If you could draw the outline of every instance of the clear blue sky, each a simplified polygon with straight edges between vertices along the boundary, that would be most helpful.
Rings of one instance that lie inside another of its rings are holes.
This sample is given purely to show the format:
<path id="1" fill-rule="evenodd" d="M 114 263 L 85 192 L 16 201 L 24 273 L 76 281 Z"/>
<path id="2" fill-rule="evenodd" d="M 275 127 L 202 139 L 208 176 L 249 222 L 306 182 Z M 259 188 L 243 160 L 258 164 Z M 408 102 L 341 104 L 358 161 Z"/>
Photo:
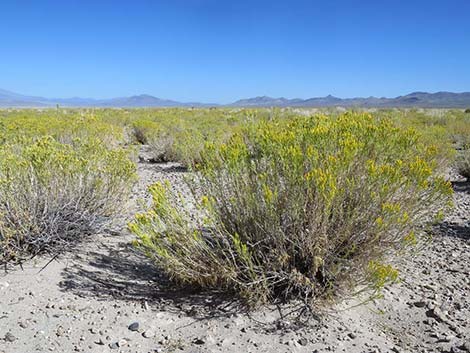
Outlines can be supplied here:
<path id="1" fill-rule="evenodd" d="M 470 0 L 326 0 L 322 1 L 206 0 L 131 1 L 69 0 L 1 0 L 0 5 L 0 88 L 22 93 L 54 97 L 68 97 L 75 96 L 101 98 L 147 93 L 160 97 L 185 101 L 228 102 L 241 98 L 262 95 L 306 98 L 331 94 L 342 97 L 361 96 L 394 96 L 415 91 L 470 91 Z"/>

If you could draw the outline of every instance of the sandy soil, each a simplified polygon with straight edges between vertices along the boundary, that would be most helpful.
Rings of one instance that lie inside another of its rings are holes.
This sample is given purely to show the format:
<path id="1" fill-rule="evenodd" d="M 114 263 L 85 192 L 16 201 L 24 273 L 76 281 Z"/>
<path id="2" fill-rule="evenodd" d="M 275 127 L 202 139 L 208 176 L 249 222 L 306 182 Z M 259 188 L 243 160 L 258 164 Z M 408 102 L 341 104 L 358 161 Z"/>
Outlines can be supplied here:
<path id="1" fill-rule="evenodd" d="M 247 314 L 239 305 L 216 293 L 199 293 L 176 289 L 162 277 L 148 261 L 133 250 L 130 244 L 132 237 L 124 228 L 128 213 L 123 214 L 123 220 L 102 234 L 97 234 L 68 253 L 51 262 L 46 258 L 35 260 L 25 266 L 0 275 L 0 353 L 63 352 L 352 352 L 470 352 L 470 183 L 453 176 L 456 208 L 436 230 L 434 240 L 425 251 L 404 263 L 402 271 L 403 281 L 387 288 L 382 299 L 357 307 L 351 302 L 339 303 L 327 316 L 320 318 L 309 315 L 309 324 L 299 329 L 298 325 L 304 317 L 295 306 L 269 307 Z M 135 189 L 134 210 L 139 207 L 137 200 L 144 197 L 147 186 L 158 180 L 168 179 L 177 188 L 182 188 L 183 169 L 174 164 L 148 164 L 144 155 L 139 164 L 140 182 Z"/>

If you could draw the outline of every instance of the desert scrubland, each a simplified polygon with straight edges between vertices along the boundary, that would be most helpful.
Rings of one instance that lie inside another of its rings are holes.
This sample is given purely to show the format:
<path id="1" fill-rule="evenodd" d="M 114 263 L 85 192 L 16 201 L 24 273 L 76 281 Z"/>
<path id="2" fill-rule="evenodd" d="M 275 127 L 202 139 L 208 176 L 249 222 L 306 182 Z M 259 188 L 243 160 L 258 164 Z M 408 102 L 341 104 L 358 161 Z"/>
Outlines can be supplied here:
<path id="1" fill-rule="evenodd" d="M 443 109 L 307 109 L 297 108 L 255 109 L 230 108 L 192 109 L 57 109 L 6 109 L 0 111 L 0 265 L 0 352 L 279 352 L 470 352 L 470 111 Z"/>

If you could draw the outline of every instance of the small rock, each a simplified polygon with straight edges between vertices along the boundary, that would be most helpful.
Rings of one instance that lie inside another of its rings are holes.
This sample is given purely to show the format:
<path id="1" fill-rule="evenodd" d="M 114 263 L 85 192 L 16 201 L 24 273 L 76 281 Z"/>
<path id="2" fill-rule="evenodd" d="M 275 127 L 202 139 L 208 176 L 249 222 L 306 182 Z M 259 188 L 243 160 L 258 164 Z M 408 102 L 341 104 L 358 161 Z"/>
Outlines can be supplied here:
<path id="1" fill-rule="evenodd" d="M 118 341 L 118 345 L 119 347 L 123 347 L 127 345 L 128 345 L 128 341 L 125 339 L 121 339 Z"/>
<path id="2" fill-rule="evenodd" d="M 349 334 L 348 332 L 348 337 L 352 338 L 350 339 L 355 339 L 357 336 L 355 333 L 351 332 Z"/>
<path id="3" fill-rule="evenodd" d="M 16 341 L 17 338 L 11 333 L 9 332 L 7 332 L 4 337 L 4 340 L 8 342 L 12 342 Z"/>
<path id="4" fill-rule="evenodd" d="M 118 342 L 114 342 L 109 344 L 110 349 L 114 350 L 119 348 L 119 346 Z"/>
<path id="5" fill-rule="evenodd" d="M 64 330 L 62 326 L 59 326 L 56 331 L 56 335 L 59 337 L 63 336 L 64 332 Z"/>
<path id="6" fill-rule="evenodd" d="M 303 337 L 299 339 L 298 342 L 301 346 L 306 346 L 308 343 L 308 339 L 304 337 Z"/>
<path id="7" fill-rule="evenodd" d="M 105 343 L 101 337 L 99 340 L 95 342 L 97 345 L 105 345 Z"/>
<path id="8" fill-rule="evenodd" d="M 433 318 L 441 322 L 445 322 L 445 317 L 444 313 L 438 308 L 436 307 L 433 309 L 431 309 L 426 312 L 426 316 Z"/>
<path id="9" fill-rule="evenodd" d="M 192 342 L 197 345 L 202 345 L 206 343 L 204 338 L 200 337 L 196 338 L 192 341 Z"/>
<path id="10" fill-rule="evenodd" d="M 139 329 L 139 324 L 138 322 L 134 322 L 132 323 L 128 326 L 128 329 L 131 331 L 138 331 Z"/>
<path id="11" fill-rule="evenodd" d="M 422 308 L 426 306 L 427 304 L 427 302 L 425 301 L 415 301 L 417 302 L 413 302 L 413 304 L 415 307 Z"/>

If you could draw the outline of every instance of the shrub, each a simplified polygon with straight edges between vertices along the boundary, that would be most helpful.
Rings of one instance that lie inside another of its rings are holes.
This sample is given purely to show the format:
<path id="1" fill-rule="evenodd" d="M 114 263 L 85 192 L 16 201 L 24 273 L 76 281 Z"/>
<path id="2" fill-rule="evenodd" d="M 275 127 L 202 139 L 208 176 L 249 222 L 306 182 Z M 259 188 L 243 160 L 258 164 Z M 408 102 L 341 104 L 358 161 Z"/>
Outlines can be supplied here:
<path id="1" fill-rule="evenodd" d="M 116 146 L 123 141 L 123 131 L 122 127 L 104 122 L 99 116 L 84 112 L 66 111 L 60 115 L 53 115 L 51 110 L 43 112 L 29 111 L 9 115 L 3 119 L 3 128 L 0 128 L 0 133 L 8 141 L 13 143 L 16 142 L 27 141 L 33 137 L 46 136 L 51 136 L 58 141 L 69 144 L 76 138 L 84 139 L 91 138 L 98 139 L 109 146 Z"/>
<path id="2" fill-rule="evenodd" d="M 144 144 L 148 144 L 153 138 L 159 134 L 161 129 L 159 124 L 153 121 L 144 119 L 138 119 L 132 122 L 133 135 L 137 143 Z"/>
<path id="3" fill-rule="evenodd" d="M 243 124 L 246 119 L 257 119 L 267 114 L 263 111 L 231 111 L 223 109 L 211 110 L 203 109 L 193 110 L 173 109 L 163 109 L 148 111 L 143 117 L 141 114 L 132 121 L 133 138 L 140 143 L 149 145 L 155 161 L 168 161 L 179 162 L 187 167 L 192 167 L 201 162 L 201 154 L 206 141 L 225 141 Z"/>
<path id="4" fill-rule="evenodd" d="M 470 145 L 469 148 L 461 151 L 460 152 L 457 159 L 457 168 L 459 173 L 463 176 L 470 180 Z"/>
<path id="5" fill-rule="evenodd" d="M 129 229 L 139 237 L 136 245 L 142 249 L 176 282 L 233 291 L 253 304 L 291 297 L 314 299 L 340 293 L 358 285 L 377 290 L 387 282 L 396 279 L 397 271 L 387 262 L 404 249 L 422 239 L 419 225 L 427 218 L 440 212 L 449 200 L 452 191 L 449 183 L 434 175 L 436 150 L 431 146 L 423 145 L 415 132 L 396 128 L 387 120 L 376 120 L 365 114 L 348 113 L 335 119 L 322 116 L 258 123 L 233 136 L 227 144 L 208 145 L 203 154 L 204 161 L 197 175 L 188 181 L 200 210 L 205 215 L 203 221 L 191 221 L 191 211 L 177 207 L 179 197 L 170 192 L 168 185 L 157 184 L 150 188 L 154 204 L 148 212 L 137 215 Z"/>
<path id="6" fill-rule="evenodd" d="M 470 108 L 466 108 L 468 109 L 465 109 L 465 113 L 468 114 L 470 114 Z"/>
<path id="7" fill-rule="evenodd" d="M 19 143 L 3 145 L 0 149 L 0 263 L 21 261 L 40 252 L 63 246 L 78 239 L 85 234 L 99 227 L 105 219 L 119 211 L 135 176 L 135 166 L 130 160 L 127 151 L 120 149 L 110 150 L 98 139 L 74 139 L 71 144 L 63 144 L 48 136 Z"/>
<path id="8" fill-rule="evenodd" d="M 176 144 L 175 142 L 178 138 L 178 126 L 167 126 L 159 122 L 154 121 L 147 118 L 142 118 L 134 121 L 132 125 L 133 127 L 133 134 L 136 141 L 141 144 L 149 145 L 153 160 L 157 162 L 178 161 L 182 161 L 175 148 Z"/>

